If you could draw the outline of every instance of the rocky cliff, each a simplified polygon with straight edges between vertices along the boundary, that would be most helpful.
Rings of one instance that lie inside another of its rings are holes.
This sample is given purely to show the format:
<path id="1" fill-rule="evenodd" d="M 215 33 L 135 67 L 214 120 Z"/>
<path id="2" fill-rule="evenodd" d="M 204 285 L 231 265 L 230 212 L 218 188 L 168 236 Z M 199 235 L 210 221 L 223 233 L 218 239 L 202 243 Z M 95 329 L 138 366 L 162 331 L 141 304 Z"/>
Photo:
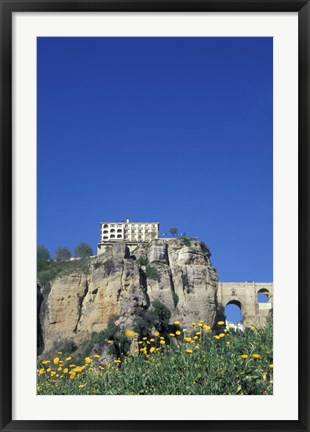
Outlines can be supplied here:
<path id="1" fill-rule="evenodd" d="M 106 252 L 92 259 L 88 272 L 75 272 L 55 279 L 40 289 L 42 297 L 40 301 L 39 322 L 40 331 L 39 338 L 42 342 L 41 352 L 51 350 L 57 340 L 71 340 L 77 344 L 86 339 L 93 332 L 98 332 L 105 329 L 109 320 L 113 317 L 122 328 L 130 328 L 134 319 L 136 309 L 142 307 L 146 310 L 156 298 L 170 308 L 172 321 L 178 319 L 185 326 L 200 319 L 212 326 L 215 322 L 217 310 L 217 274 L 210 261 L 210 251 L 203 242 L 179 238 L 177 239 L 158 239 L 146 244 L 141 244 L 130 252 L 125 242 L 120 242 L 107 248 Z"/>

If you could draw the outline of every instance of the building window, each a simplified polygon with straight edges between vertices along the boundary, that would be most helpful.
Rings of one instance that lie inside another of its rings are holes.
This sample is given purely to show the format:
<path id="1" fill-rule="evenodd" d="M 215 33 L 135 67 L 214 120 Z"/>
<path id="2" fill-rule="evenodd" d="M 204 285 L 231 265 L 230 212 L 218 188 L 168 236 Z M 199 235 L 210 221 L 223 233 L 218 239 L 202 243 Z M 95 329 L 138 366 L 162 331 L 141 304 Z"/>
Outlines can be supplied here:
<path id="1" fill-rule="evenodd" d="M 115 235 L 113 234 L 109 236 L 111 237 L 109 238 L 115 238 Z"/>
<path id="2" fill-rule="evenodd" d="M 111 228 L 113 229 L 110 229 L 110 232 L 115 232 L 115 229 Z"/>
<path id="3" fill-rule="evenodd" d="M 122 238 L 122 236 L 123 235 L 119 234 L 118 233 L 117 238 Z"/>
<path id="4" fill-rule="evenodd" d="M 122 232 L 122 229 L 117 229 L 117 232 L 120 233 Z"/>
<path id="5" fill-rule="evenodd" d="M 104 223 L 103 228 L 108 228 L 108 226 L 109 225 L 105 224 Z"/>

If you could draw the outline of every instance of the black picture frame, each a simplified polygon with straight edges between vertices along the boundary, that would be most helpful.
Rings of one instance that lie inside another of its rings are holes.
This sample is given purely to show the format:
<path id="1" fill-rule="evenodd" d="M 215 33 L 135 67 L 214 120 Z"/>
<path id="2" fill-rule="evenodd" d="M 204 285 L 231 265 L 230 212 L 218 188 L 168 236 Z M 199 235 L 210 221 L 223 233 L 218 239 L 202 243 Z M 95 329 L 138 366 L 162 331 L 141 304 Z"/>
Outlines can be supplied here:
<path id="1" fill-rule="evenodd" d="M 64 1 L 36 0 L 0 0 L 1 38 L 1 112 L 0 120 L 1 140 L 0 150 L 1 172 L 1 227 L 0 272 L 1 278 L 0 301 L 1 314 L 0 345 L 0 379 L 1 431 L 65 431 L 72 430 L 103 431 L 156 430 L 166 431 L 173 429 L 181 431 L 186 430 L 230 431 L 235 430 L 266 431 L 273 430 L 310 431 L 309 422 L 309 296 L 309 217 L 308 213 L 309 199 L 309 167 L 310 161 L 308 148 L 309 140 L 309 75 L 310 71 L 309 40 L 309 31 L 310 13 L 309 1 L 303 0 L 144 0 L 95 0 L 91 1 L 81 0 Z M 299 58 L 299 149 L 299 188 L 298 192 L 299 206 L 299 229 L 298 233 L 299 249 L 299 283 L 298 304 L 299 380 L 299 419 L 294 421 L 167 421 L 12 421 L 12 257 L 12 39 L 12 13 L 17 12 L 86 12 L 113 11 L 118 12 L 133 11 L 150 12 L 154 11 L 195 12 L 205 11 L 222 12 L 298 12 L 299 38 L 298 54 Z"/>

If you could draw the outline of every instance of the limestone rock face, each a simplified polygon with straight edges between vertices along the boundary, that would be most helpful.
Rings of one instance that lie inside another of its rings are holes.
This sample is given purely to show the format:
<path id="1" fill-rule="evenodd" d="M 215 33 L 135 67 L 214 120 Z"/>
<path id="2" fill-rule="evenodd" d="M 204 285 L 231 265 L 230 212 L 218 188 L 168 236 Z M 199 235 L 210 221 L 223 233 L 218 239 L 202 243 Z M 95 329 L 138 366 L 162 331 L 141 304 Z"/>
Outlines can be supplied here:
<path id="1" fill-rule="evenodd" d="M 106 328 L 109 320 L 114 319 L 122 328 L 130 328 L 134 319 L 137 308 L 150 308 L 153 300 L 158 299 L 170 309 L 172 321 L 178 319 L 184 327 L 200 319 L 212 326 L 215 322 L 217 309 L 217 274 L 210 261 L 210 252 L 205 244 L 200 241 L 179 239 L 156 239 L 149 243 L 140 244 L 131 253 L 124 242 L 120 242 L 108 248 L 106 252 L 92 259 L 88 274 L 75 273 L 55 279 L 51 284 L 42 290 L 44 299 L 41 306 L 40 315 L 41 330 L 44 342 L 44 351 L 50 350 L 58 339 L 69 339 L 77 343 L 86 339 L 93 332 L 99 332 Z"/>

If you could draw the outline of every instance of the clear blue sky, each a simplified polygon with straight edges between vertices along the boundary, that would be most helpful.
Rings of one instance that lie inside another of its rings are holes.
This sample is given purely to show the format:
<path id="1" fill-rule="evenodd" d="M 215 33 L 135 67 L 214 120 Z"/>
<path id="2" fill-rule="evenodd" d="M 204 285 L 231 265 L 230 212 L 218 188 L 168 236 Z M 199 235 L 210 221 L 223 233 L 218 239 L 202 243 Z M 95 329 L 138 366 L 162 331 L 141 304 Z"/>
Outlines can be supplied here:
<path id="1" fill-rule="evenodd" d="M 159 221 L 162 235 L 172 227 L 205 241 L 211 249 L 212 260 L 221 281 L 272 281 L 272 38 L 38 38 L 38 243 L 46 245 L 52 254 L 58 246 L 67 246 L 73 251 L 76 244 L 86 240 L 95 250 L 99 237 L 99 222 L 119 220 Z"/>

